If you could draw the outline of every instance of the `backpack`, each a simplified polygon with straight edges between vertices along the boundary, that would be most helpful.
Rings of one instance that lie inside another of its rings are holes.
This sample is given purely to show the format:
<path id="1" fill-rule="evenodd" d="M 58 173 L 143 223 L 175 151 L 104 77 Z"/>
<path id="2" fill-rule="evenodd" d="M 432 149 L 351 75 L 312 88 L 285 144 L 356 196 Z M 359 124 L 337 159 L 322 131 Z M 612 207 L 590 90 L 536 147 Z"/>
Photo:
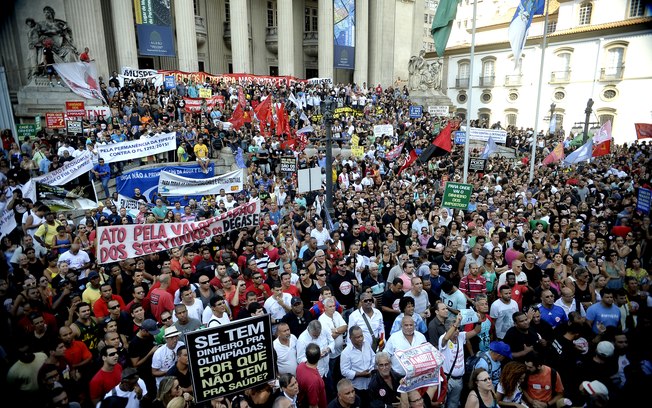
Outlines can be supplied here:
<path id="1" fill-rule="evenodd" d="M 481 351 L 470 357 L 465 361 L 464 383 L 466 384 L 470 378 L 470 376 L 476 365 L 482 358 L 485 361 L 488 367 L 488 371 L 491 375 L 491 370 L 492 366 L 490 358 L 487 352 L 481 352 Z"/>

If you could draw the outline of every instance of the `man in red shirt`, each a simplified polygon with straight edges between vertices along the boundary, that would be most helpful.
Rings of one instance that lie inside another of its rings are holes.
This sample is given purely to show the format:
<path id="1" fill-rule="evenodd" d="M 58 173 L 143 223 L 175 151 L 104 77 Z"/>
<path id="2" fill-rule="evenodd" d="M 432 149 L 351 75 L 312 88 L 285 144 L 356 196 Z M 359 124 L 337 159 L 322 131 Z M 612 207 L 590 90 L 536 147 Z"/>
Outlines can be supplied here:
<path id="1" fill-rule="evenodd" d="M 109 311 L 108 306 L 109 301 L 114 300 L 118 302 L 121 310 L 125 310 L 125 305 L 124 301 L 120 295 L 115 295 L 112 293 L 112 289 L 111 285 L 105 282 L 100 287 L 100 297 L 93 305 L 93 311 L 96 318 L 101 319 L 109 315 Z"/>
<path id="2" fill-rule="evenodd" d="M 181 287 L 181 279 L 177 277 L 172 275 L 172 271 L 169 266 L 163 266 L 160 273 L 160 277 L 167 275 L 170 277 L 168 286 L 166 290 L 170 295 L 174 296 L 175 292 Z M 151 295 L 152 290 L 161 287 L 160 278 L 159 281 L 154 283 L 149 291 Z"/>
<path id="3" fill-rule="evenodd" d="M 72 330 L 69 327 L 65 326 L 59 329 L 59 335 L 66 348 L 64 355 L 64 359 L 71 369 L 78 370 L 90 364 L 92 360 L 92 355 L 87 346 L 81 341 L 74 339 Z"/>
<path id="4" fill-rule="evenodd" d="M 324 381 L 319 373 L 317 366 L 321 356 L 321 351 L 318 345 L 311 343 L 306 346 L 305 357 L 306 355 L 306 362 L 300 363 L 297 368 L 297 374 L 296 376 L 299 387 L 299 393 L 298 400 L 301 406 L 306 406 L 322 408 L 327 408 L 327 401 Z"/>
<path id="5" fill-rule="evenodd" d="M 122 367 L 118 362 L 119 353 L 116 348 L 107 346 L 100 352 L 103 363 L 102 367 L 92 378 L 89 385 L 89 392 L 91 400 L 94 406 L 110 391 L 121 382 Z"/>
<path id="6" fill-rule="evenodd" d="M 168 274 L 160 274 L 159 281 L 160 287 L 153 289 L 150 293 L 150 309 L 152 314 L 158 322 L 161 322 L 161 314 L 165 311 L 171 312 L 174 308 L 173 295 L 169 293 L 171 274 L 167 273 Z"/>
<path id="7" fill-rule="evenodd" d="M 287 272 L 283 272 L 280 277 L 281 279 L 282 289 L 283 293 L 287 293 L 294 297 L 300 297 L 300 293 L 297 287 L 296 286 L 291 284 L 291 274 Z"/>
<path id="8" fill-rule="evenodd" d="M 252 279 L 246 289 L 248 291 L 253 291 L 256 295 L 258 303 L 262 306 L 267 299 L 273 295 L 268 285 L 264 283 L 262 274 L 259 272 L 253 272 Z"/>
<path id="9" fill-rule="evenodd" d="M 87 46 L 85 49 L 84 47 L 84 52 L 80 54 L 80 61 L 88 63 L 91 61 L 89 54 L 89 49 Z"/>

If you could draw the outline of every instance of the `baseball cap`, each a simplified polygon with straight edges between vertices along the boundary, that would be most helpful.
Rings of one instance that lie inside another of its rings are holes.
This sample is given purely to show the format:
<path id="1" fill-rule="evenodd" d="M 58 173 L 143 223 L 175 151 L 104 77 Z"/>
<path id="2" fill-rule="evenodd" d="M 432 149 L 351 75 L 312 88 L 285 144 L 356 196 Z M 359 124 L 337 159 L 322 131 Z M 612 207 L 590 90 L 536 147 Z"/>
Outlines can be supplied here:
<path id="1" fill-rule="evenodd" d="M 164 336 L 167 340 L 167 338 L 178 337 L 181 333 L 175 326 L 165 327 L 165 332 Z"/>
<path id="2" fill-rule="evenodd" d="M 96 271 L 91 271 L 88 276 L 88 279 L 90 280 L 101 277 L 100 276 L 99 273 Z"/>
<path id="3" fill-rule="evenodd" d="M 512 355 L 510 346 L 505 343 L 501 341 L 494 341 L 490 343 L 489 348 L 492 351 L 507 358 L 511 359 Z"/>
<path id="4" fill-rule="evenodd" d="M 138 370 L 132 367 L 127 367 L 122 371 L 121 378 L 122 380 L 126 380 L 131 379 L 138 376 Z"/>
<path id="5" fill-rule="evenodd" d="M 291 302 L 291 306 L 294 306 L 302 303 L 302 299 L 299 297 L 295 297 L 297 296 L 293 297 L 292 296 Z"/>
<path id="6" fill-rule="evenodd" d="M 608 395 L 608 390 L 606 386 L 600 382 L 596 380 L 592 381 L 585 381 L 581 383 L 581 388 L 585 391 L 590 395 L 596 395 L 600 394 L 604 395 Z"/>
<path id="7" fill-rule="evenodd" d="M 605 341 L 601 341 L 598 345 L 596 349 L 596 354 L 601 355 L 599 356 L 604 357 L 608 358 L 611 357 L 614 353 L 614 346 L 611 342 Z"/>
<path id="8" fill-rule="evenodd" d="M 160 331 L 160 330 L 157 326 L 156 321 L 155 321 L 151 319 L 145 319 L 141 325 L 141 329 L 145 330 L 150 334 L 154 336 L 158 335 Z"/>

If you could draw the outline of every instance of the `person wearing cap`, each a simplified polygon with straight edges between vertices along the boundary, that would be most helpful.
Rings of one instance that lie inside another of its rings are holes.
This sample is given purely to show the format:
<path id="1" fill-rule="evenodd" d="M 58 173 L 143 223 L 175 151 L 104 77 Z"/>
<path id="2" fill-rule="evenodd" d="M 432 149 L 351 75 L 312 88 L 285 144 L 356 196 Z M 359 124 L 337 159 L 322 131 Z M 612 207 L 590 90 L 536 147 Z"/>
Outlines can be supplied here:
<path id="1" fill-rule="evenodd" d="M 282 322 L 288 324 L 290 331 L 294 336 L 298 337 L 301 333 L 307 329 L 309 323 L 314 319 L 311 313 L 305 308 L 301 297 L 295 297 L 297 296 L 291 298 L 291 310 L 282 318 Z"/>
<path id="2" fill-rule="evenodd" d="M 145 319 L 134 336 L 130 341 L 128 349 L 131 366 L 137 369 L 140 376 L 145 382 L 149 392 L 156 392 L 154 378 L 152 374 L 151 365 L 152 357 L 156 350 L 161 346 L 154 344 L 154 336 L 157 336 L 160 332 L 155 320 L 151 319 Z"/>
<path id="3" fill-rule="evenodd" d="M 157 388 L 162 379 L 166 374 L 168 370 L 174 366 L 176 362 L 178 348 L 185 345 L 182 341 L 179 341 L 179 337 L 182 333 L 173 325 L 165 328 L 164 339 L 165 337 L 165 344 L 157 349 L 154 353 L 152 359 L 151 367 L 152 375 L 155 376 Z"/>
<path id="4" fill-rule="evenodd" d="M 88 281 L 86 284 L 86 289 L 83 291 L 82 296 L 83 301 L 91 305 L 91 308 L 95 302 L 101 297 L 100 286 L 100 281 L 101 281 L 99 273 L 96 271 L 91 271 L 88 276 Z"/>
<path id="5" fill-rule="evenodd" d="M 494 387 L 497 387 L 500 380 L 501 368 L 505 359 L 510 360 L 512 359 L 512 355 L 510 346 L 502 341 L 492 341 L 489 345 L 489 352 L 480 352 L 480 356 L 473 368 L 476 369 L 481 368 L 487 371 L 490 375 Z"/>
<path id="6" fill-rule="evenodd" d="M 128 399 L 124 408 L 139 408 L 141 400 L 147 393 L 147 388 L 144 381 L 140 378 L 136 369 L 131 367 L 128 367 L 123 370 L 120 383 L 108 392 L 106 394 L 103 399 L 105 400 L 112 397 L 125 398 Z"/>
<path id="7" fill-rule="evenodd" d="M 579 390 L 583 396 L 577 398 L 582 402 L 587 401 L 588 403 L 584 405 L 588 407 L 595 406 L 595 407 L 602 406 L 607 406 L 609 402 L 609 391 L 607 387 L 602 382 L 595 380 L 591 381 L 584 381 L 579 385 Z M 595 401 L 602 401 L 598 404 L 590 404 Z M 576 405 L 580 405 L 577 402 Z"/>
<path id="8" fill-rule="evenodd" d="M 524 362 L 528 373 L 523 394 L 523 398 L 529 407 L 538 408 L 554 407 L 563 397 L 564 391 L 564 386 L 559 375 L 555 370 L 548 366 L 543 364 L 542 358 L 537 352 L 532 352 L 525 356 Z"/>

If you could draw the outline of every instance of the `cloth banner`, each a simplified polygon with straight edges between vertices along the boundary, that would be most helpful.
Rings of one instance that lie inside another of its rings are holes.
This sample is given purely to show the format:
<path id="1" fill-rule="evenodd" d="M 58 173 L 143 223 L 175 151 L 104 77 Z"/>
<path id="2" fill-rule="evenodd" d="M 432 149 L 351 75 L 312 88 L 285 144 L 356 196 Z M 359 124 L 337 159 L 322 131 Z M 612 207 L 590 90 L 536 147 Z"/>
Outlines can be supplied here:
<path id="1" fill-rule="evenodd" d="M 440 368 L 443 364 L 444 358 L 441 352 L 430 343 L 425 343 L 418 346 L 409 348 L 405 350 L 396 350 L 396 357 L 406 373 L 406 375 L 398 388 L 398 392 L 408 392 L 423 387 L 427 387 L 440 384 Z"/>
<path id="2" fill-rule="evenodd" d="M 159 180 L 158 189 L 161 196 L 180 196 L 194 194 L 206 195 L 213 194 L 218 194 L 223 188 L 226 193 L 234 193 L 242 190 L 244 182 L 244 170 L 240 169 L 225 174 L 209 178 L 201 179 L 187 178 L 170 172 L 162 171 L 159 176 Z"/>
<path id="3" fill-rule="evenodd" d="M 174 76 L 174 81 L 179 82 L 186 80 L 196 83 L 209 83 L 209 84 L 221 82 L 227 85 L 260 85 L 287 86 L 292 86 L 299 83 L 305 83 L 305 80 L 290 76 L 269 76 L 248 74 L 240 73 L 216 75 L 203 72 L 190 72 L 163 70 L 158 70 L 165 76 Z"/>
<path id="4" fill-rule="evenodd" d="M 141 203 L 139 201 L 123 195 L 118 193 L 118 199 L 116 205 L 118 209 L 122 208 L 126 209 L 128 214 L 134 218 L 138 215 L 139 211 L 139 207 Z M 145 203 L 147 205 L 151 207 L 151 204 Z"/>
<path id="5" fill-rule="evenodd" d="M 196 98 L 184 97 L 185 106 L 184 110 L 188 113 L 198 113 L 202 112 L 202 107 L 205 106 L 207 110 L 211 110 L 217 105 L 224 108 L 225 98 L 221 95 L 216 95 L 209 98 Z"/>
<path id="6" fill-rule="evenodd" d="M 373 130 L 374 137 L 378 140 L 379 139 L 384 135 L 389 136 L 393 136 L 394 132 L 393 125 L 389 124 L 384 124 L 386 125 L 374 125 Z"/>
<path id="7" fill-rule="evenodd" d="M 73 185 L 59 186 L 49 185 L 37 182 L 35 185 L 37 200 L 48 206 L 51 211 L 81 210 L 97 208 L 97 198 L 94 183 L 90 182 L 82 183 L 72 186 Z"/>
<path id="8" fill-rule="evenodd" d="M 60 186 L 77 179 L 81 176 L 90 172 L 93 168 L 92 157 L 90 152 L 86 151 L 78 157 L 68 162 L 64 166 L 42 176 L 31 179 L 36 182 L 49 185 Z"/>
<path id="9" fill-rule="evenodd" d="M 127 172 L 120 176 L 116 177 L 116 184 L 118 193 L 132 198 L 135 188 L 139 188 L 144 196 L 151 202 L 154 200 L 155 193 L 158 189 L 158 185 L 159 175 L 161 171 L 166 171 L 187 177 L 204 179 L 206 176 L 198 164 L 178 166 L 168 166 L 151 169 L 138 169 Z M 184 206 L 189 198 L 194 198 L 201 201 L 201 195 L 193 195 L 180 200 Z M 208 167 L 210 178 L 214 173 L 215 163 L 210 163 Z M 171 197 L 170 202 L 176 201 L 175 197 Z"/>
<path id="10" fill-rule="evenodd" d="M 56 63 L 52 65 L 61 78 L 74 93 L 86 99 L 96 99 L 105 101 L 101 91 L 96 67 L 94 62 L 87 63 L 83 62 L 72 62 L 70 63 Z"/>
<path id="11" fill-rule="evenodd" d="M 16 222 L 14 210 L 9 210 L 5 209 L 0 217 L 0 238 L 1 238 L 9 234 L 17 228 L 17 224 Z"/>
<path id="12" fill-rule="evenodd" d="M 307 83 L 311 85 L 327 85 L 331 88 L 333 86 L 333 82 L 332 78 L 315 78 L 317 77 L 313 78 L 307 79 Z"/>
<path id="13" fill-rule="evenodd" d="M 121 88 L 124 86 L 125 80 L 130 82 L 138 80 L 149 83 L 153 78 L 155 87 L 160 87 L 164 85 L 164 75 L 160 73 L 156 70 L 146 69 L 136 69 L 129 67 L 122 67 L 121 74 L 118 75 L 118 80 Z"/>
<path id="14" fill-rule="evenodd" d="M 403 149 L 404 143 L 403 141 L 402 143 L 397 146 L 391 150 L 387 153 L 386 154 L 385 158 L 390 161 L 396 160 L 400 155 Z"/>
<path id="15" fill-rule="evenodd" d="M 151 137 L 147 137 L 136 140 L 119 143 L 103 145 L 98 145 L 96 149 L 100 158 L 104 159 L 106 164 L 120 161 L 131 160 L 153 155 L 177 149 L 176 140 L 176 134 L 172 132 Z"/>
<path id="16" fill-rule="evenodd" d="M 97 234 L 97 259 L 100 264 L 119 261 L 162 251 L 203 240 L 241 228 L 258 226 L 260 219 L 260 201 L 250 202 L 219 215 L 202 221 L 175 223 L 147 224 L 139 224 L 98 227 Z"/>
<path id="17" fill-rule="evenodd" d="M 491 137 L 495 143 L 500 143 L 505 144 L 506 142 L 507 134 L 506 130 L 498 129 L 471 128 L 469 135 L 469 140 L 476 140 L 488 142 Z"/>

